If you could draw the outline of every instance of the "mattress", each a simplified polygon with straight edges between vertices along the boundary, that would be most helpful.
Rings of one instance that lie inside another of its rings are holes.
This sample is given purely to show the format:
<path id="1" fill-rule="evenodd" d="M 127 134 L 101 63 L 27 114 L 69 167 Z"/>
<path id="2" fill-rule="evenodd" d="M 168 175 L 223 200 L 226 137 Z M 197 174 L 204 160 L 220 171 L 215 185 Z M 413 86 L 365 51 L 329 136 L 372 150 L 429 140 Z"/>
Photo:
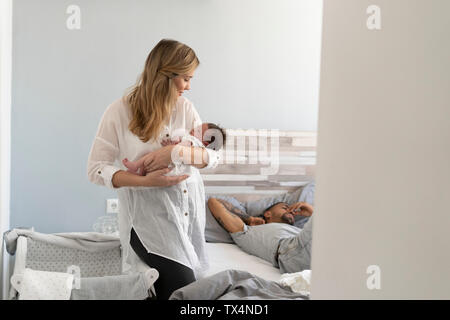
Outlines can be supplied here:
<path id="1" fill-rule="evenodd" d="M 280 269 L 276 268 L 270 263 L 258 257 L 248 254 L 243 251 L 235 244 L 221 243 L 213 243 L 207 242 L 206 247 L 210 263 L 210 267 L 204 276 L 209 276 L 222 271 L 230 269 L 246 271 L 269 281 L 279 281 L 281 277 Z"/>

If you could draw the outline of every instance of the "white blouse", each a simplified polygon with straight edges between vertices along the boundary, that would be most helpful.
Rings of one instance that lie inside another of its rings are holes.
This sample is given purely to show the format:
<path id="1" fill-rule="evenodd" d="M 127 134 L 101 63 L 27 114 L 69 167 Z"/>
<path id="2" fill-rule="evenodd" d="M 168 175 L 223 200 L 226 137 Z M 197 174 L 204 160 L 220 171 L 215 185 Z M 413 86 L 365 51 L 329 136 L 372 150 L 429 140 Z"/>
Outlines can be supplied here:
<path id="1" fill-rule="evenodd" d="M 161 148 L 160 140 L 171 138 L 173 133 L 187 132 L 201 124 L 200 116 L 190 101 L 184 97 L 180 96 L 172 113 L 169 124 L 162 131 L 157 142 L 150 140 L 145 144 L 127 128 L 131 119 L 131 112 L 124 98 L 119 99 L 108 106 L 101 119 L 96 136 L 93 142 L 88 159 L 87 170 L 89 180 L 94 183 L 112 188 L 117 191 L 119 202 L 119 230 L 123 254 L 123 273 L 132 272 L 142 268 L 142 263 L 129 244 L 131 228 L 134 229 L 148 252 L 162 256 L 178 262 L 193 269 L 197 279 L 208 269 L 208 261 L 205 248 L 205 192 L 203 183 L 198 169 L 191 165 L 190 172 L 190 177 L 175 185 L 167 187 L 126 187 L 114 188 L 112 184 L 112 176 L 119 170 L 128 170 L 122 163 L 122 159 L 127 158 L 134 161 L 151 151 Z M 219 163 L 221 152 L 205 148 L 208 156 L 208 165 L 204 168 L 214 168 Z"/>

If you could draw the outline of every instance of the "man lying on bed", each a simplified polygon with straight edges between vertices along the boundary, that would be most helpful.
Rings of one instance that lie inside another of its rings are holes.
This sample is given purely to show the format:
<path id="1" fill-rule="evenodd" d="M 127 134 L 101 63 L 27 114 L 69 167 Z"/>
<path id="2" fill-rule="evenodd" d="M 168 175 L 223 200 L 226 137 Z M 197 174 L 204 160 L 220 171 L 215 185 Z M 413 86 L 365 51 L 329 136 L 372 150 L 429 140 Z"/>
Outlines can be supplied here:
<path id="1" fill-rule="evenodd" d="M 271 263 L 276 267 L 279 267 L 282 273 L 290 273 L 299 272 L 310 268 L 312 235 L 312 215 L 314 210 L 312 206 L 305 202 L 299 202 L 289 205 L 283 202 L 276 203 L 263 211 L 260 217 L 254 217 L 248 216 L 243 213 L 224 200 L 211 197 L 208 201 L 208 206 L 211 212 L 219 223 L 229 232 L 234 242 L 243 250 L 248 253 L 259 257 Z M 298 215 L 310 217 L 302 229 L 294 226 L 294 215 Z"/>

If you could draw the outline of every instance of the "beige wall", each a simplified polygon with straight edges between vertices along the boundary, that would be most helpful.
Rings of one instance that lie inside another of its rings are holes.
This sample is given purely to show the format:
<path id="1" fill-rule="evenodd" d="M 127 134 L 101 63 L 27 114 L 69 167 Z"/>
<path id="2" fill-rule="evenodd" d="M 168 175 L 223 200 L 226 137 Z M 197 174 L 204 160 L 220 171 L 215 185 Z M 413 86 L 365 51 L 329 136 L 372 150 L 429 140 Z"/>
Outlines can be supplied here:
<path id="1" fill-rule="evenodd" d="M 450 25 L 449 18 L 450 0 L 424 0 L 324 0 L 324 13 L 316 178 L 316 210 L 313 230 L 312 263 L 312 299 L 450 299 L 450 219 L 449 210 L 450 188 Z M 369 30 L 366 26 L 366 9 L 371 5 L 378 5 L 381 10 L 381 30 Z M 375 288 L 370 280 L 378 273 L 381 287 Z M 373 270 L 369 266 L 378 266 L 380 272 Z"/>

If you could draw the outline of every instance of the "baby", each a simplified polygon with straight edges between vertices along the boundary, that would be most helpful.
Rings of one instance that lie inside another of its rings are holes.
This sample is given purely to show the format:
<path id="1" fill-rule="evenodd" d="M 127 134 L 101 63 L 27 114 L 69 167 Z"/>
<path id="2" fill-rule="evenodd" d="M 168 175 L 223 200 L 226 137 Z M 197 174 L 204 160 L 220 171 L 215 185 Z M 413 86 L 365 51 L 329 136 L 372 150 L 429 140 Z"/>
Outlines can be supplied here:
<path id="1" fill-rule="evenodd" d="M 226 135 L 225 130 L 213 123 L 203 123 L 203 124 L 191 130 L 189 134 L 175 139 L 165 139 L 160 142 L 162 146 L 172 145 L 181 144 L 179 145 L 198 147 L 209 148 L 217 151 L 221 149 L 225 143 Z M 145 175 L 144 162 L 145 155 L 135 161 L 129 161 L 126 157 L 122 162 L 127 169 L 127 171 L 138 175 Z M 176 176 L 190 173 L 190 166 L 180 163 L 172 166 L 174 169 L 165 175 L 167 176 Z M 194 135 L 201 133 L 202 141 L 201 141 Z M 221 135 L 222 139 L 216 139 L 216 137 L 220 137 Z M 212 129 L 211 132 L 207 130 Z M 168 138 L 169 134 L 166 135 Z"/>

